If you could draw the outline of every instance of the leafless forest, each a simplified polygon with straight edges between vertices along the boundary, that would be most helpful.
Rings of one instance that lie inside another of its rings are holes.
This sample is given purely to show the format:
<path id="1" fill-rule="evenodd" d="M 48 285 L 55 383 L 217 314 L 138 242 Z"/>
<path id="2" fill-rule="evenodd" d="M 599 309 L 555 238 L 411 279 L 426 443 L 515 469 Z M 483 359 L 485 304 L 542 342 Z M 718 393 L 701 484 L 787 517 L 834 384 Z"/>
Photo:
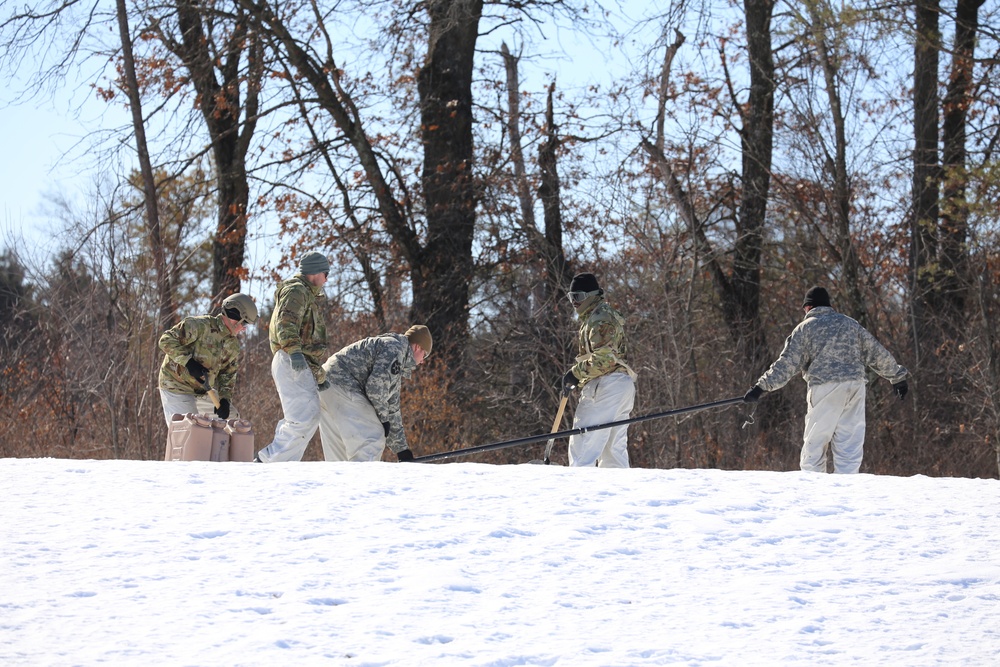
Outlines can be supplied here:
<path id="1" fill-rule="evenodd" d="M 416 456 L 544 433 L 555 418 L 560 378 L 574 356 L 576 322 L 564 293 L 574 272 L 593 271 L 628 322 L 633 367 L 639 372 L 635 416 L 741 396 L 776 357 L 801 315 L 801 297 L 812 284 L 828 286 L 836 308 L 862 322 L 911 372 L 910 393 L 902 402 L 875 376 L 868 391 L 868 428 L 863 473 L 996 478 L 1000 467 L 1000 161 L 999 5 L 978 0 L 831 3 L 826 0 L 614 3 L 578 0 L 146 1 L 26 0 L 0 8 L 0 76 L 28 77 L 27 97 L 81 70 L 94 76 L 78 83 L 103 103 L 130 109 L 132 124 L 94 138 L 95 187 L 89 202 L 53 201 L 53 221 L 64 241 L 57 256 L 41 258 L 8 239 L 0 257 L 0 456 L 161 459 L 165 434 L 156 383 L 160 333 L 184 316 L 214 312 L 223 297 L 247 287 L 247 239 L 274 233 L 277 258 L 262 279 L 270 285 L 293 272 L 298 254 L 318 248 L 334 259 L 326 303 L 331 353 L 359 338 L 424 322 L 435 335 L 435 354 L 404 384 L 403 409 L 408 439 Z M 746 427 L 751 407 L 742 405 L 643 422 L 629 431 L 633 466 L 797 470 L 806 385 L 798 380 L 762 399 Z M 254 423 L 259 445 L 268 443 L 281 410 L 270 376 L 266 324 L 273 301 L 270 288 L 259 299 L 261 325 L 248 331 L 234 405 Z M 518 464 L 540 456 L 544 443 L 473 455 L 468 461 Z M 566 72 L 597 61 L 616 72 L 600 84 L 562 87 Z M 592 61 L 567 48 L 570 36 L 604 56 Z M 317 437 L 305 458 L 322 459 Z M 552 460 L 565 463 L 565 441 Z"/>

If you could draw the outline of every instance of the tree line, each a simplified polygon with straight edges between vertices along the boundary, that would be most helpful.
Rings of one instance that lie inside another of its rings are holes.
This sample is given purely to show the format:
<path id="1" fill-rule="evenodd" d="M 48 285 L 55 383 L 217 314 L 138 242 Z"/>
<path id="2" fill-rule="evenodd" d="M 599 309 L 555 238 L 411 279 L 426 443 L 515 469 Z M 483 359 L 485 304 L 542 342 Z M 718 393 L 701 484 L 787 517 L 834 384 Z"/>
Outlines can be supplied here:
<path id="1" fill-rule="evenodd" d="M 878 383 L 871 387 L 865 472 L 996 477 L 1000 468 L 1000 348 L 997 339 L 997 16 L 982 0 L 833 4 L 828 2 L 652 3 L 640 19 L 627 19 L 616 4 L 573 1 L 281 2 L 228 0 L 115 3 L 41 0 L 19 4 L 0 16 L 0 72 L 39 61 L 38 81 L 60 77 L 71 63 L 103 56 L 112 69 L 89 84 L 109 104 L 127 104 L 133 119 L 111 151 L 127 149 L 139 165 L 98 188 L 85 211 L 64 205 L 56 216 L 70 240 L 55 260 L 38 261 L 14 246 L 2 256 L 3 421 L 0 454 L 158 458 L 163 449 L 155 382 L 158 334 L 182 316 L 209 310 L 247 282 L 246 239 L 264 226 L 279 228 L 285 256 L 267 279 L 275 282 L 304 250 L 321 249 L 336 260 L 330 283 L 331 352 L 361 337 L 423 321 L 435 334 L 435 356 L 403 391 L 409 439 L 416 455 L 547 431 L 558 400 L 556 382 L 572 359 L 575 323 L 564 293 L 574 271 L 594 271 L 627 321 L 638 381 L 636 415 L 741 395 L 774 358 L 799 316 L 802 293 L 814 283 L 830 288 L 836 307 L 868 327 L 913 374 L 911 395 L 900 405 Z M 632 427 L 632 455 L 637 466 L 795 469 L 801 431 L 804 385 L 797 383 L 763 400 L 747 427 L 748 408 L 696 414 Z M 608 46 L 607 62 L 634 54 L 607 84 L 563 89 L 548 51 L 550 33 L 561 31 Z M 235 402 L 266 439 L 281 413 L 269 377 L 266 331 L 250 332 Z M 514 462 L 537 458 L 537 452 L 498 450 L 476 460 Z"/>

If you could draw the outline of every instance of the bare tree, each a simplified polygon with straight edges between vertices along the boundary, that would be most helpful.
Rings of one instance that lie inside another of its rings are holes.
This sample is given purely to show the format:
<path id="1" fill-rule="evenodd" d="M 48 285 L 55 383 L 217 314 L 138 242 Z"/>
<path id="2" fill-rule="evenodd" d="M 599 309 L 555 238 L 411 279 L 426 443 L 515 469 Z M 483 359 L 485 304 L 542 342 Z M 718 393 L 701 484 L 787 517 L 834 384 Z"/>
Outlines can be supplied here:
<path id="1" fill-rule="evenodd" d="M 844 24 L 834 15 L 832 7 L 822 2 L 809 0 L 805 5 L 810 43 L 816 54 L 825 85 L 829 117 L 833 127 L 833 155 L 829 152 L 825 142 L 820 139 L 826 165 L 833 181 L 829 191 L 827 208 L 831 213 L 835 233 L 834 246 L 843 274 L 837 281 L 846 297 L 842 309 L 868 328 L 870 324 L 862 293 L 862 272 L 852 233 L 851 217 L 852 195 L 847 156 L 848 147 L 845 110 L 841 98 L 841 65 L 846 60 L 840 52 L 844 47 L 844 40 L 837 35 L 838 27 Z"/>
<path id="2" fill-rule="evenodd" d="M 291 69 L 296 71 L 355 152 L 367 178 L 386 227 L 409 266 L 413 291 L 413 318 L 424 322 L 438 335 L 445 358 L 462 353 L 467 335 L 469 284 L 472 275 L 471 250 L 477 200 L 474 181 L 472 131 L 472 66 L 483 1 L 429 2 L 423 8 L 429 13 L 427 58 L 417 74 L 423 149 L 422 191 L 427 228 L 426 239 L 422 244 L 402 204 L 407 199 L 393 187 L 381 166 L 378 152 L 366 132 L 360 112 L 349 92 L 342 85 L 343 72 L 333 58 L 331 37 L 325 33 L 327 52 L 320 55 L 297 37 L 284 18 L 266 3 L 249 0 L 240 0 L 242 5 L 281 50 Z M 321 14 L 314 17 L 320 31 L 325 30 Z"/>
<path id="3" fill-rule="evenodd" d="M 170 276 L 166 268 L 157 202 L 158 198 L 153 168 L 150 158 L 147 145 L 141 99 L 132 47 L 132 36 L 129 27 L 127 11 L 125 0 L 117 0 L 116 4 L 119 32 L 121 40 L 124 82 L 132 117 L 134 135 L 142 177 L 149 244 L 154 260 L 159 298 L 159 328 L 164 329 L 175 324 L 176 308 L 173 302 Z"/>
<path id="4" fill-rule="evenodd" d="M 767 356 L 766 342 L 760 318 L 760 288 L 763 239 L 769 190 L 773 136 L 775 76 L 770 34 L 771 15 L 774 4 L 772 0 L 747 0 L 744 5 L 749 63 L 749 89 L 746 101 L 739 100 L 731 76 L 727 76 L 732 104 L 737 110 L 742 124 L 738 129 L 741 143 L 742 173 L 739 206 L 735 219 L 735 240 L 731 250 L 732 264 L 728 270 L 722 263 L 723 252 L 711 242 L 697 204 L 686 190 L 664 148 L 663 125 L 666 109 L 671 64 L 685 37 L 678 30 L 673 44 L 666 48 L 659 83 L 659 107 L 654 140 L 644 139 L 642 145 L 653 161 L 683 219 L 687 224 L 699 254 L 708 267 L 727 325 L 743 359 L 753 368 L 761 367 Z M 727 70 L 724 51 L 720 51 Z"/>
<path id="5" fill-rule="evenodd" d="M 250 26 L 245 10 L 236 2 L 196 2 L 189 0 L 177 0 L 169 6 L 169 13 L 148 17 L 152 29 L 161 41 L 183 64 L 196 94 L 195 105 L 200 112 L 210 138 L 217 192 L 218 217 L 213 243 L 212 302 L 216 306 L 229 294 L 240 291 L 245 253 L 250 191 L 247 160 L 260 112 L 260 97 L 264 68 L 260 37 Z"/>
<path id="6" fill-rule="evenodd" d="M 942 109 L 942 151 L 943 183 L 940 231 L 941 280 L 942 316 L 947 327 L 946 335 L 951 338 L 961 338 L 966 305 L 969 297 L 971 282 L 968 245 L 969 207 L 966 199 L 968 178 L 967 149 L 968 119 L 973 96 L 973 80 L 979 9 L 985 0 L 959 0 L 956 7 L 954 41 L 950 74 Z"/>
<path id="7" fill-rule="evenodd" d="M 931 354 L 936 345 L 931 329 L 937 307 L 934 280 L 937 262 L 937 229 L 939 214 L 940 171 L 938 147 L 939 134 L 938 127 L 939 98 L 938 91 L 938 69 L 941 40 L 939 25 L 940 8 L 938 0 L 917 0 L 914 4 L 916 24 L 914 52 L 913 123 L 914 139 L 912 185 L 911 236 L 910 260 L 914 347 L 918 362 Z"/>

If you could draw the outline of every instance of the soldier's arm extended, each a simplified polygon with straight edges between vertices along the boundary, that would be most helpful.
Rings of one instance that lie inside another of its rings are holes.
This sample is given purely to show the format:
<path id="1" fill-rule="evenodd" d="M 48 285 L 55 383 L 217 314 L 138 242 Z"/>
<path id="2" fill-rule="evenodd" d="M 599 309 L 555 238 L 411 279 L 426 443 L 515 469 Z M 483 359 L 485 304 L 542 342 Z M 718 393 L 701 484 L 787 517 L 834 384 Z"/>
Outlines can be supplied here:
<path id="1" fill-rule="evenodd" d="M 893 356 L 870 332 L 862 328 L 861 341 L 862 358 L 865 365 L 871 368 L 882 377 L 894 384 L 903 380 L 908 374 L 907 369 L 897 363 Z"/>
<path id="2" fill-rule="evenodd" d="M 767 391 L 773 391 L 782 387 L 790 381 L 795 375 L 803 370 L 803 361 L 805 354 L 805 344 L 804 335 L 800 328 L 796 328 L 787 338 L 783 349 L 777 360 L 773 362 L 769 369 L 758 379 L 757 384 Z"/>

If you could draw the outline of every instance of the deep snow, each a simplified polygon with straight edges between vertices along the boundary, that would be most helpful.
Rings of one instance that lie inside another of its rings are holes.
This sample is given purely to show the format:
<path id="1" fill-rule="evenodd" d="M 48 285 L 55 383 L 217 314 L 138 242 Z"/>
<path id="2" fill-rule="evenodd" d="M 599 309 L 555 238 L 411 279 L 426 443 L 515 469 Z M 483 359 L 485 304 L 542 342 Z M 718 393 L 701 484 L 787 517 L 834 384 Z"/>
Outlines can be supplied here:
<path id="1" fill-rule="evenodd" d="M 0 663 L 7 665 L 597 665 L 936 665 L 989 666 L 1000 664 L 1000 481 L 704 470 L 604 470 L 531 465 L 286 463 L 268 464 L 1 459 L 3 568 L 0 572 Z"/>

